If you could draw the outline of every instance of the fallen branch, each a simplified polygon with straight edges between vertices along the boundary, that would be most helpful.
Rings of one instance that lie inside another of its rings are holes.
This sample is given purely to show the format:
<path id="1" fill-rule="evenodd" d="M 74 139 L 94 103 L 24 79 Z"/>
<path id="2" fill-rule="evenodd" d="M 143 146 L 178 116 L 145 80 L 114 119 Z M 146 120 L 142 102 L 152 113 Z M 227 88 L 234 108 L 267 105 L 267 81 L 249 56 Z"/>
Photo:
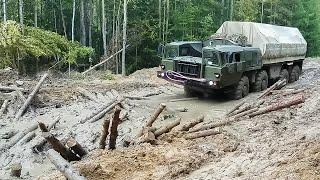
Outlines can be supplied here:
<path id="1" fill-rule="evenodd" d="M 120 50 L 106 59 L 107 60 L 102 61 L 99 63 L 95 65 L 89 69 L 82 73 L 84 75 L 98 67 L 104 64 L 111 59 L 123 51 L 123 49 Z M 130 47 L 128 46 L 130 45 L 126 46 L 126 48 Z"/>
<path id="2" fill-rule="evenodd" d="M 48 75 L 48 73 L 45 73 L 40 80 L 32 92 L 28 97 L 26 101 L 25 101 L 23 105 L 19 110 L 15 117 L 17 119 L 19 119 L 23 114 L 26 109 L 30 104 L 32 100 L 39 90 L 42 84 L 47 77 Z"/>
<path id="3" fill-rule="evenodd" d="M 163 134 L 170 132 L 173 128 L 179 125 L 180 125 L 181 119 L 180 117 L 179 119 L 178 119 L 172 123 L 158 130 L 156 130 L 154 134 L 156 138 L 162 135 Z"/>
<path id="4" fill-rule="evenodd" d="M 7 108 L 9 103 L 9 100 L 5 100 L 2 105 L 0 111 L 0 117 L 3 115 Z"/>
<path id="5" fill-rule="evenodd" d="M 188 140 L 195 139 L 199 138 L 204 137 L 215 135 L 222 133 L 221 132 L 214 129 L 209 129 L 211 130 L 208 130 L 197 132 L 190 134 L 185 135 L 185 137 L 184 138 Z"/>
<path id="6" fill-rule="evenodd" d="M 279 102 L 266 107 L 261 109 L 258 111 L 249 115 L 250 118 L 256 116 L 270 112 L 275 111 L 286 108 L 305 102 L 305 97 L 302 95 L 297 98 L 295 98 L 291 100 L 284 102 Z"/>
<path id="7" fill-rule="evenodd" d="M 85 180 L 86 178 L 80 175 L 80 173 L 73 168 L 70 163 L 69 163 L 60 156 L 59 153 L 51 149 L 49 150 L 48 151 L 47 156 L 49 159 L 64 176 L 69 180 Z"/>
<path id="8" fill-rule="evenodd" d="M 190 129 L 197 125 L 198 124 L 202 123 L 204 120 L 204 116 L 202 115 L 203 116 L 199 116 L 197 119 L 190 123 L 184 125 L 178 130 L 183 131 L 189 131 L 189 129 Z"/>

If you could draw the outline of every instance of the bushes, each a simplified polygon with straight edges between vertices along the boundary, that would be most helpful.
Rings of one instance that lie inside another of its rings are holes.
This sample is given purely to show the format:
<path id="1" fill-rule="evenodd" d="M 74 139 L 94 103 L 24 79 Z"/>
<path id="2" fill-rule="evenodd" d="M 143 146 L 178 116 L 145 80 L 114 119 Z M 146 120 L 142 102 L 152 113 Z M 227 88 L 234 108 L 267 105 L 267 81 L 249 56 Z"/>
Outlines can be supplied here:
<path id="1" fill-rule="evenodd" d="M 93 55 L 94 51 L 92 48 L 85 47 L 77 42 L 73 43 L 69 41 L 64 37 L 56 33 L 32 27 L 25 27 L 23 30 L 15 21 L 7 21 L 6 25 L 5 23 L 0 23 L 0 69 L 9 66 L 18 69 L 20 64 L 33 65 L 29 63 L 25 63 L 28 59 L 33 59 L 41 61 L 50 62 L 49 60 L 54 61 L 61 60 L 61 63 L 67 63 L 76 64 L 78 60 L 87 60 Z"/>

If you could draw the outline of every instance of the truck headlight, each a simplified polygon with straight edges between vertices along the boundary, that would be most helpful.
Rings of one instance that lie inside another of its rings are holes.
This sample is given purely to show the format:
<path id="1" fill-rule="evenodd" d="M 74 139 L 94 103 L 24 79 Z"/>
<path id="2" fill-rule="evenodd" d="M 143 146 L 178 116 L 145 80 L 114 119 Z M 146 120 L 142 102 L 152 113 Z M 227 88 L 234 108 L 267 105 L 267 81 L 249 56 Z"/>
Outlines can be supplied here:
<path id="1" fill-rule="evenodd" d="M 221 75 L 219 74 L 215 74 L 215 75 L 216 78 L 220 78 Z"/>
<path id="2" fill-rule="evenodd" d="M 209 85 L 212 86 L 214 85 L 214 82 L 213 81 L 209 81 Z"/>
<path id="3" fill-rule="evenodd" d="M 160 65 L 161 69 L 164 70 L 165 70 L 165 65 Z"/>
<path id="4" fill-rule="evenodd" d="M 161 73 L 161 77 L 164 77 L 165 75 L 165 73 Z"/>

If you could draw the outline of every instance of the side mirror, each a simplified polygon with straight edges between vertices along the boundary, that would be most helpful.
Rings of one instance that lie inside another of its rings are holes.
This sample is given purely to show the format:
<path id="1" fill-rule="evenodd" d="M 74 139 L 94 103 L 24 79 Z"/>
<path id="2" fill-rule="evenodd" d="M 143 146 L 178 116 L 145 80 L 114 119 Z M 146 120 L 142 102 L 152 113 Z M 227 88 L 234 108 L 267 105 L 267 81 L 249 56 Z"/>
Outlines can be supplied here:
<path id="1" fill-rule="evenodd" d="M 164 46 L 165 47 L 163 44 L 159 44 L 157 50 L 157 56 L 161 58 L 164 56 L 164 48 L 165 50 Z"/>

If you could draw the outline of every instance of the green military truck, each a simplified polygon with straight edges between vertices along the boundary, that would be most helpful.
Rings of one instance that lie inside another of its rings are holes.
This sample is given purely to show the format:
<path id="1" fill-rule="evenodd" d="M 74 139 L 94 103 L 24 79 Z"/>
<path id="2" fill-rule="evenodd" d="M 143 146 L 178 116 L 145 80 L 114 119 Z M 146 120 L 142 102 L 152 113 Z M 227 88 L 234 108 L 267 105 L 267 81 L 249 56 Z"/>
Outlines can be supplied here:
<path id="1" fill-rule="evenodd" d="M 240 99 L 248 95 L 250 91 L 262 91 L 278 79 L 286 79 L 288 83 L 298 80 L 302 70 L 302 66 L 307 52 L 307 43 L 298 29 L 295 28 L 248 22 L 225 22 L 218 30 L 215 37 L 206 42 L 176 42 L 167 44 L 164 49 L 163 57 L 161 66 L 162 70 L 157 72 L 158 77 L 162 78 L 177 84 L 184 85 L 185 92 L 188 96 L 197 93 L 204 93 L 223 92 L 233 99 Z"/>

